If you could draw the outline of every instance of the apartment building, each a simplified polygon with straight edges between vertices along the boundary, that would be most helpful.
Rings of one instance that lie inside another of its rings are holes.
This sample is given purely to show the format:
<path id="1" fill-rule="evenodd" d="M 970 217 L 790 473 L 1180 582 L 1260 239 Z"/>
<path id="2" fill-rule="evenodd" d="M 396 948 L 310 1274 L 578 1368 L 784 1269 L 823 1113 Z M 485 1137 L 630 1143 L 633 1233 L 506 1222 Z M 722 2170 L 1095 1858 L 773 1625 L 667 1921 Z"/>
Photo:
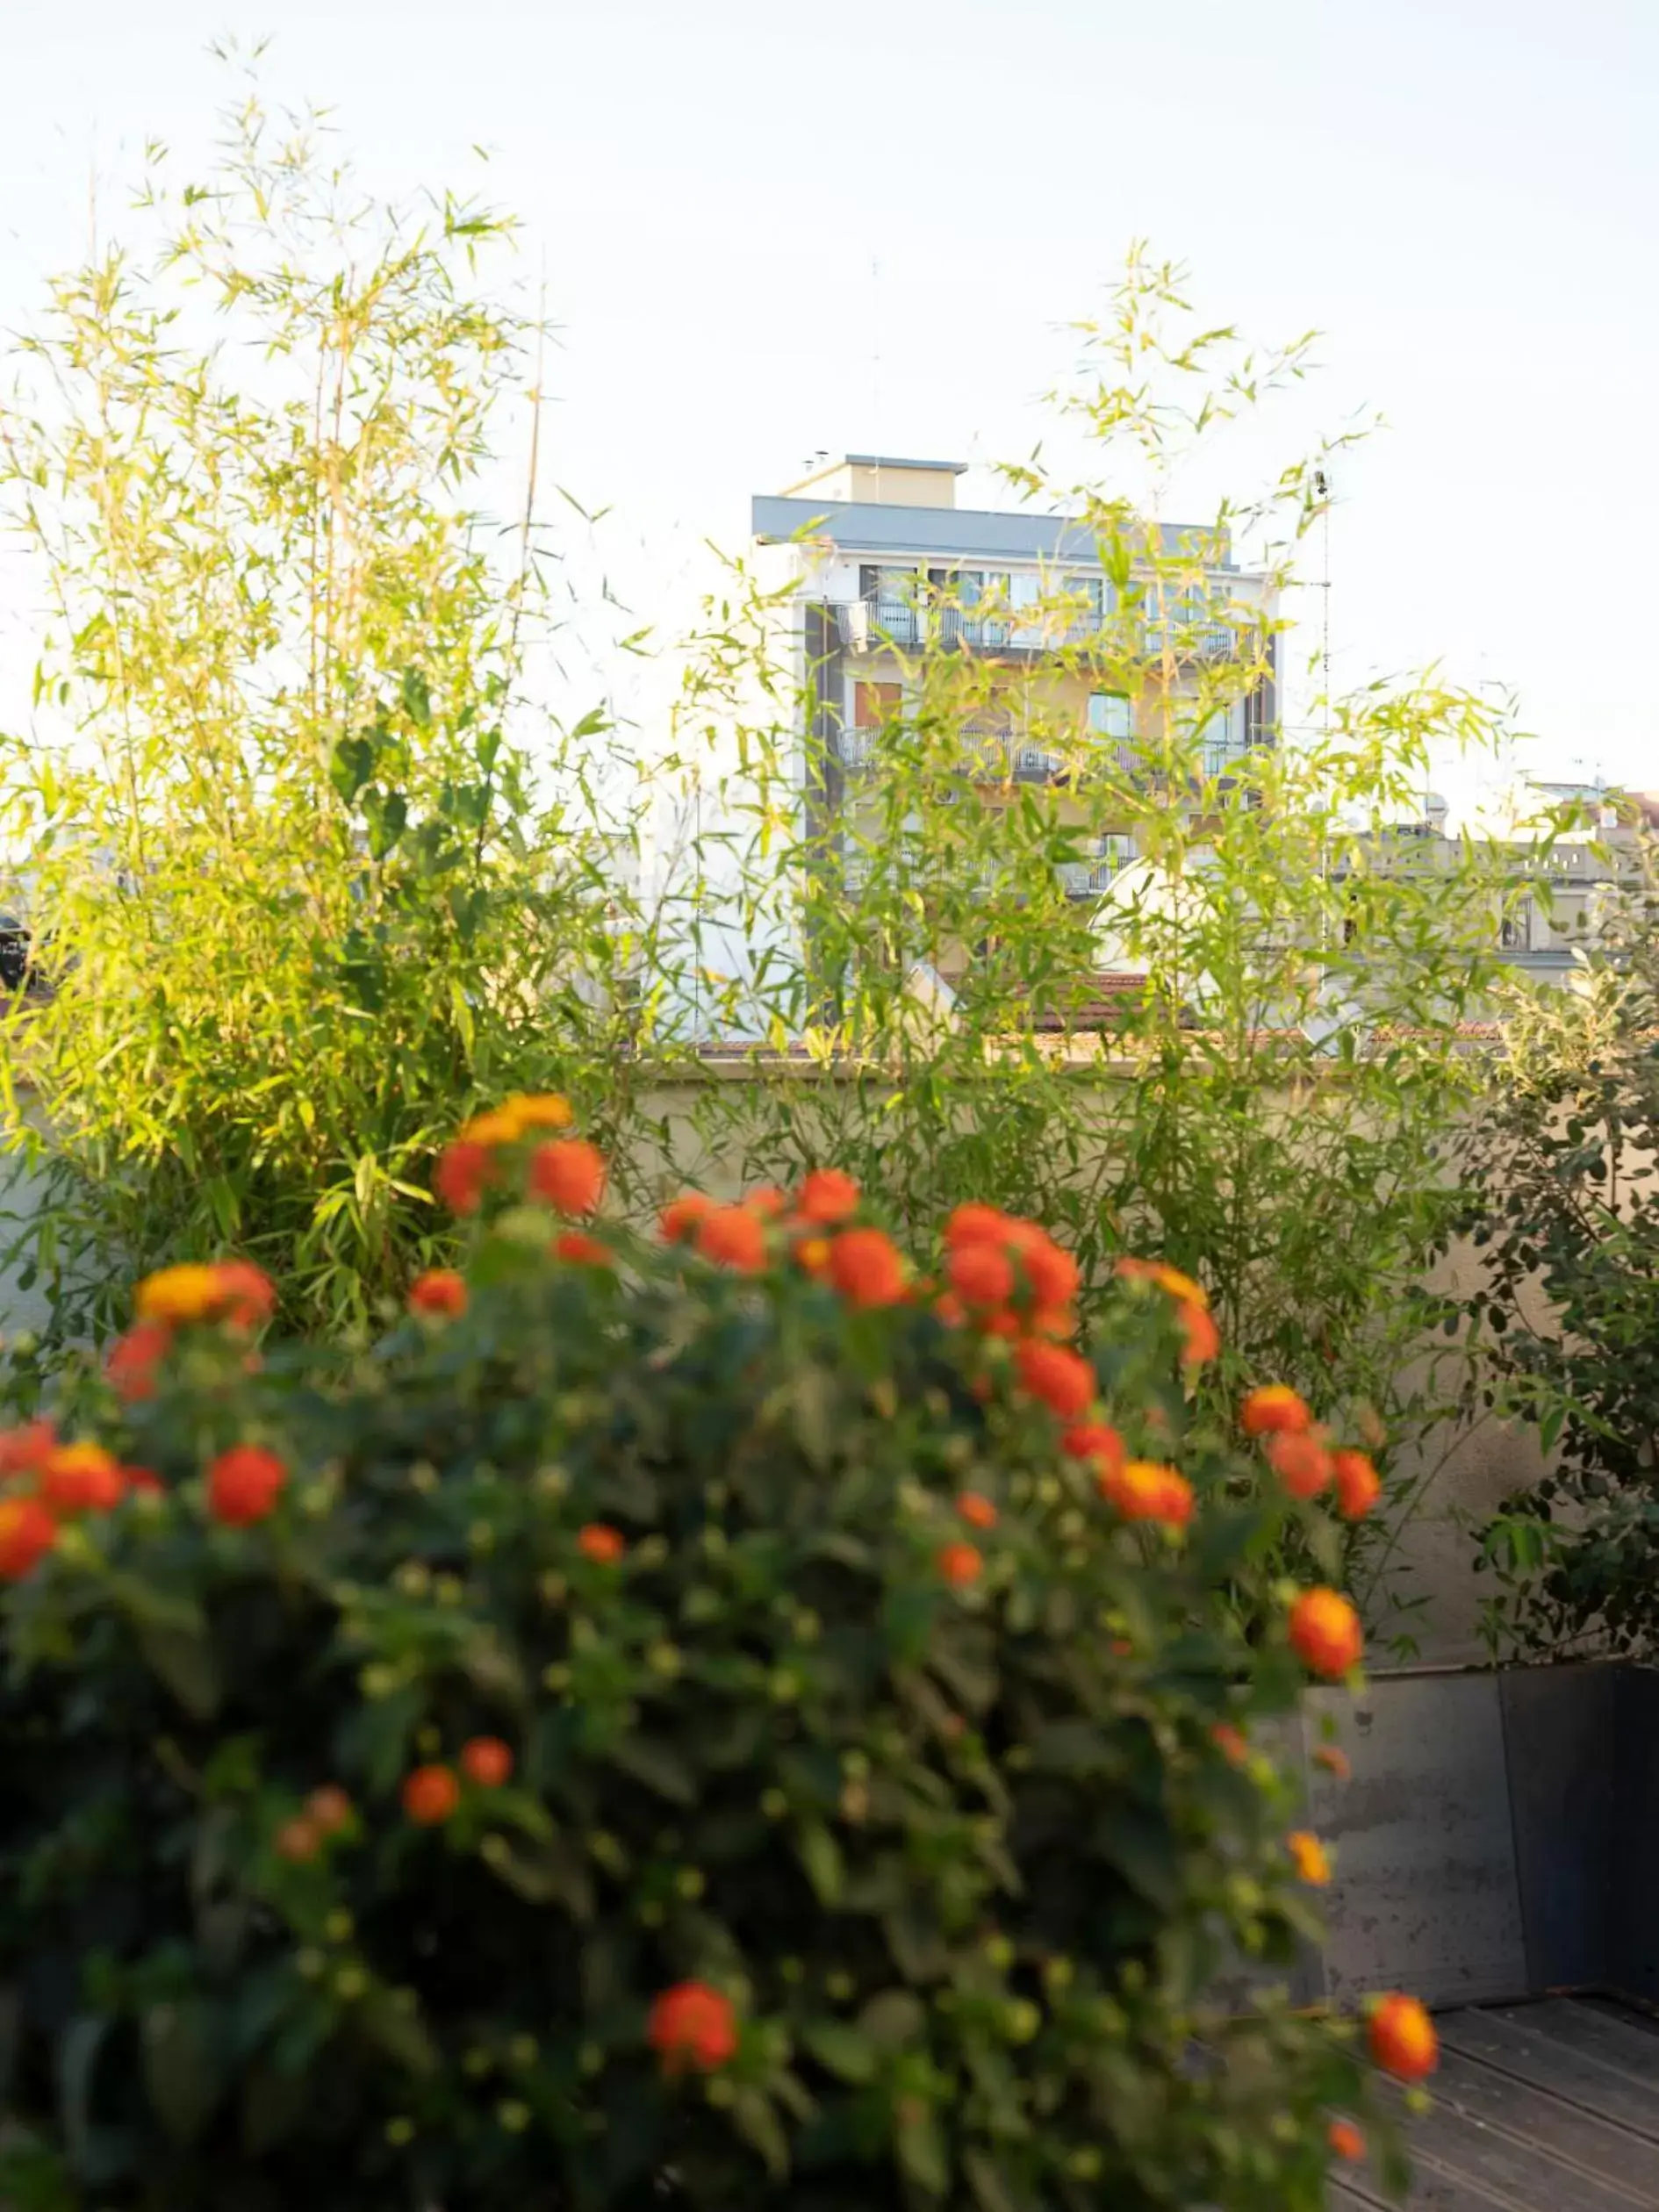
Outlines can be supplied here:
<path id="1" fill-rule="evenodd" d="M 759 579 L 778 596 L 778 653 L 802 701 L 802 798 L 830 823 L 856 817 L 861 782 L 875 765 L 880 730 L 901 713 L 922 655 L 968 655 L 992 671 L 961 726 L 960 775 L 992 803 L 1033 786 L 1049 789 L 1064 819 L 1068 789 L 1093 759 L 1123 768 L 1161 717 L 1190 714 L 1207 775 L 1246 774 L 1251 752 L 1275 741 L 1278 709 L 1272 627 L 1277 610 L 1271 579 L 1239 568 L 1225 535 L 1206 528 L 1162 525 L 1160 542 L 1115 584 L 1090 523 L 1074 515 L 961 508 L 956 499 L 966 463 L 849 454 L 778 494 L 752 500 L 753 559 Z M 1101 830 L 1097 806 L 1088 857 L 1065 868 L 1068 893 L 1094 899 L 1134 856 L 1130 835 Z M 1255 679 L 1218 700 L 1214 672 L 1226 664 L 1253 666 Z"/>

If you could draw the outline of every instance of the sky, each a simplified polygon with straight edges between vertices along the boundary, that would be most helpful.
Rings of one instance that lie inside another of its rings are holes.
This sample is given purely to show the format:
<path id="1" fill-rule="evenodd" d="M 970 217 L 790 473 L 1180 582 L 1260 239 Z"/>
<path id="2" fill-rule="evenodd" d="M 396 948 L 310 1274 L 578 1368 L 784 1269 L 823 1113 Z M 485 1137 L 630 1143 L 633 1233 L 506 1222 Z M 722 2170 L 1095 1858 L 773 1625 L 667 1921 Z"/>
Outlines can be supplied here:
<path id="1" fill-rule="evenodd" d="M 549 371 L 548 475 L 606 520 L 570 525 L 571 560 L 667 631 L 685 616 L 707 542 L 742 549 L 750 494 L 788 484 L 819 449 L 965 458 L 965 502 L 1001 502 L 988 464 L 1026 453 L 1051 423 L 1042 401 L 1076 360 L 1068 327 L 1095 312 L 1133 239 L 1190 268 L 1195 301 L 1266 343 L 1317 327 L 1319 370 L 1225 456 L 1242 480 L 1369 413 L 1387 426 L 1336 468 L 1329 559 L 1332 669 L 1339 686 L 1438 664 L 1448 679 L 1512 692 L 1533 772 L 1659 786 L 1659 690 L 1638 671 L 1659 454 L 1650 364 L 1659 356 L 1659 291 L 1649 276 L 1659 197 L 1659 7 L 1651 0 L 1061 0 L 808 9 L 767 0 L 449 0 L 0 1 L 0 330 L 28 327 L 49 275 L 84 250 L 90 214 L 111 234 L 147 136 L 204 154 L 238 78 L 207 51 L 214 40 L 271 38 L 262 75 L 270 100 L 327 104 L 368 183 L 391 192 L 448 182 L 481 186 L 523 219 L 518 268 L 561 328 Z M 0 657 L 0 723 L 14 718 L 15 654 Z"/>

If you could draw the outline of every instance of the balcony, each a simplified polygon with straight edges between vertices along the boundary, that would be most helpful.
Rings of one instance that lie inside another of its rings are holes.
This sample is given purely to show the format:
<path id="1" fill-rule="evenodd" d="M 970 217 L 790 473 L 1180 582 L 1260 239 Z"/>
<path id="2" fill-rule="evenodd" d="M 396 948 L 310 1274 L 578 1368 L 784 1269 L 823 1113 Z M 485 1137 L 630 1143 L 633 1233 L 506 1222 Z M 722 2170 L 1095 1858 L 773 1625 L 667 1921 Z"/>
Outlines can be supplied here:
<path id="1" fill-rule="evenodd" d="M 998 655 L 1042 654 L 1103 642 L 1117 650 L 1157 659 L 1167 656 L 1186 663 L 1247 657 L 1258 649 L 1253 623 L 1224 620 L 1206 607 L 1146 616 L 1137 628 L 1127 617 L 1100 615 L 1063 621 L 1042 608 L 1031 608 L 1026 620 L 1019 608 L 981 614 L 967 608 L 898 598 L 877 598 L 838 605 L 835 610 L 839 642 L 850 652 L 863 654 L 890 647 L 904 650 L 967 650 Z"/>

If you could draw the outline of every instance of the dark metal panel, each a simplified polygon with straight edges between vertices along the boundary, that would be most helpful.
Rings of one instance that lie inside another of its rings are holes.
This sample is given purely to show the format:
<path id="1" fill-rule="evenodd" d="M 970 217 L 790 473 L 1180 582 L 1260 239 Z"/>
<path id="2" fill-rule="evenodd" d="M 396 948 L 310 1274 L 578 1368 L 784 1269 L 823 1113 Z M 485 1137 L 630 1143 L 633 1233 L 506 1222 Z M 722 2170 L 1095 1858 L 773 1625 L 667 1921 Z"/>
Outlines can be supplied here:
<path id="1" fill-rule="evenodd" d="M 1507 1670 L 1497 1677 L 1530 1990 L 1605 1985 L 1611 1978 L 1612 1929 L 1608 1870 L 1614 1842 L 1617 1669 L 1609 1664 Z"/>
<path id="2" fill-rule="evenodd" d="M 1659 1672 L 1627 1664 L 1619 1670 L 1617 1683 L 1617 1771 L 1611 1866 L 1612 1904 L 1617 1936 L 1608 1978 L 1614 1987 L 1650 2001 L 1659 2000 L 1659 1884 L 1655 1881 L 1655 1839 L 1659 1836 Z"/>

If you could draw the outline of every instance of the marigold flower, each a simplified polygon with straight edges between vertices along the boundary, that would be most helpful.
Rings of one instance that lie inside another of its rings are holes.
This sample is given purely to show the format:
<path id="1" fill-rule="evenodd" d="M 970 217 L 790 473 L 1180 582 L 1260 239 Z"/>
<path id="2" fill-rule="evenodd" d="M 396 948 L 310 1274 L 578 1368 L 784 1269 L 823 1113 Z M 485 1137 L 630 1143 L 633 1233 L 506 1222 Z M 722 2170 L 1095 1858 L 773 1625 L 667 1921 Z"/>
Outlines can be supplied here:
<path id="1" fill-rule="evenodd" d="M 1123 1255 L 1114 1262 L 1114 1273 L 1119 1279 L 1148 1281 L 1156 1284 L 1179 1304 L 1191 1304 L 1207 1309 L 1210 1300 L 1206 1288 L 1196 1279 L 1164 1261 L 1153 1260 L 1132 1255 Z"/>
<path id="2" fill-rule="evenodd" d="M 1363 1634 L 1358 1613 L 1348 1599 L 1329 1587 L 1317 1586 L 1301 1592 L 1290 1608 L 1289 1629 L 1290 1644 L 1311 1670 L 1329 1678 L 1338 1678 L 1360 1662 L 1363 1648 Z"/>
<path id="3" fill-rule="evenodd" d="M 861 1195 L 859 1185 L 851 1176 L 834 1168 L 818 1168 L 808 1173 L 801 1183 L 795 1203 L 795 1213 L 801 1221 L 820 1226 L 837 1226 L 856 1211 Z"/>
<path id="4" fill-rule="evenodd" d="M 27 1424 L 0 1432 L 0 1483 L 20 1474 L 37 1472 L 59 1440 L 55 1424 L 48 1418 L 39 1418 Z"/>
<path id="5" fill-rule="evenodd" d="M 976 1241 L 960 1245 L 947 1253 L 944 1269 L 957 1296 L 969 1306 L 1000 1307 L 1011 1296 L 1015 1287 L 1015 1271 L 1010 1259 L 992 1242 Z"/>
<path id="6" fill-rule="evenodd" d="M 1327 2132 L 1327 2139 L 1330 2149 L 1334 2155 L 1348 2162 L 1357 2163 L 1364 2158 L 1366 2151 L 1365 2137 L 1360 2129 L 1352 2122 L 1339 2118 L 1332 2121 Z"/>
<path id="7" fill-rule="evenodd" d="M 276 1831 L 274 1840 L 275 1849 L 279 1856 L 293 1863 L 301 1864 L 314 1860 L 321 1849 L 323 1835 L 318 1826 L 312 1821 L 303 1816 L 296 1816 L 283 1823 Z"/>
<path id="8" fill-rule="evenodd" d="M 1270 1433 L 1264 1446 L 1265 1454 L 1286 1491 L 1297 1499 L 1311 1499 L 1329 1484 L 1332 1472 L 1332 1458 L 1316 1435 L 1291 1431 Z"/>
<path id="9" fill-rule="evenodd" d="M 979 1579 L 983 1570 L 983 1557 L 974 1546 L 963 1540 L 942 1546 L 936 1556 L 936 1563 L 942 1578 L 952 1587 L 960 1588 L 970 1586 Z"/>
<path id="10" fill-rule="evenodd" d="M 493 1108 L 470 1117 L 460 1131 L 457 1141 L 486 1148 L 516 1143 L 524 1133 L 524 1126 L 519 1116 L 506 1108 Z"/>
<path id="11" fill-rule="evenodd" d="M 478 1210 L 485 1190 L 495 1179 L 495 1163 L 487 1146 L 463 1137 L 452 1141 L 440 1155 L 434 1172 L 433 1185 L 435 1195 L 451 1211 L 462 1216 Z"/>
<path id="12" fill-rule="evenodd" d="M 460 1275 L 453 1269 L 437 1268 L 426 1271 L 413 1284 L 407 1297 L 411 1311 L 431 1317 L 454 1318 L 464 1313 L 468 1300 L 467 1286 Z"/>
<path id="13" fill-rule="evenodd" d="M 1366 1517 L 1382 1494 L 1381 1477 L 1368 1455 L 1358 1450 L 1344 1448 L 1331 1454 L 1339 1510 L 1343 1518 L 1354 1520 Z"/>
<path id="14" fill-rule="evenodd" d="M 583 1138 L 556 1138 L 537 1147 L 529 1162 L 528 1186 L 532 1193 L 566 1216 L 586 1216 L 597 1210 L 603 1193 L 606 1177 L 605 1159 L 595 1146 Z"/>
<path id="15" fill-rule="evenodd" d="M 1117 1430 L 1102 1422 L 1075 1424 L 1062 1434 L 1061 1447 L 1068 1455 L 1090 1461 L 1095 1468 L 1097 1479 L 1120 1469 L 1127 1458 L 1124 1440 Z"/>
<path id="16" fill-rule="evenodd" d="M 1127 1520 L 1152 1520 L 1174 1529 L 1187 1526 L 1192 1517 L 1195 1501 L 1191 1484 L 1173 1468 L 1155 1462 L 1131 1460 L 1114 1472 L 1102 1471 L 1096 1479 L 1102 1495 Z"/>
<path id="17" fill-rule="evenodd" d="M 0 1580 L 15 1581 L 27 1576 L 57 1541 L 58 1526 L 53 1515 L 40 1500 L 30 1497 L 0 1497 Z"/>
<path id="18" fill-rule="evenodd" d="M 950 1329 L 956 1329 L 965 1326 L 968 1318 L 966 1309 L 955 1293 L 947 1291 L 936 1297 L 932 1304 L 932 1311 L 942 1325 Z"/>
<path id="19" fill-rule="evenodd" d="M 604 1242 L 584 1232 L 566 1229 L 556 1237 L 551 1246 L 553 1256 L 567 1263 L 601 1268 L 615 1268 L 615 1255 Z"/>
<path id="20" fill-rule="evenodd" d="M 1182 1301 L 1176 1309 L 1176 1319 L 1184 1338 L 1183 1364 L 1189 1367 L 1202 1366 L 1218 1355 L 1221 1347 L 1220 1334 L 1213 1318 L 1205 1307 L 1192 1301 Z"/>
<path id="21" fill-rule="evenodd" d="M 1017 1221 L 1009 1224 L 1009 1242 L 1016 1255 L 1036 1304 L 1049 1308 L 1064 1306 L 1074 1296 L 1081 1282 L 1081 1272 L 1073 1256 L 1037 1224 Z"/>
<path id="22" fill-rule="evenodd" d="M 692 1241 L 700 1223 L 715 1210 L 715 1202 L 702 1192 L 688 1191 L 665 1204 L 658 1217 L 658 1230 L 662 1239 L 668 1243 L 688 1243 Z"/>
<path id="23" fill-rule="evenodd" d="M 111 1343 L 104 1358 L 104 1375 L 122 1401 L 133 1404 L 150 1398 L 156 1393 L 156 1370 L 172 1346 L 173 1333 L 170 1325 L 160 1320 L 139 1321 Z"/>
<path id="24" fill-rule="evenodd" d="M 1095 1395 L 1096 1382 L 1093 1368 L 1080 1354 L 1048 1341 L 1025 1342 L 1016 1347 L 1015 1361 L 1020 1382 L 1029 1394 L 1043 1402 L 1063 1419 L 1071 1420 L 1085 1411 Z"/>
<path id="25" fill-rule="evenodd" d="M 269 1321 L 276 1311 L 277 1297 L 276 1287 L 268 1275 L 254 1263 L 241 1258 L 217 1263 L 213 1271 L 218 1281 L 214 1312 L 235 1327 L 252 1330 Z"/>
<path id="26" fill-rule="evenodd" d="M 405 1778 L 400 1799 L 407 1819 L 420 1826 L 438 1826 L 447 1821 L 459 1806 L 461 1792 L 458 1780 L 450 1768 L 440 1763 L 428 1763 L 415 1769 Z"/>
<path id="27" fill-rule="evenodd" d="M 1074 1308 L 1069 1305 L 1039 1306 L 1030 1316 L 1028 1333 L 1034 1337 L 1062 1341 L 1075 1335 L 1077 1325 L 1077 1317 Z"/>
<path id="28" fill-rule="evenodd" d="M 1317 1747 L 1312 1755 L 1314 1761 L 1340 1781 L 1347 1781 L 1352 1777 L 1352 1764 L 1347 1754 L 1337 1746 L 1326 1744 Z"/>
<path id="29" fill-rule="evenodd" d="M 730 1999 L 705 1982 L 686 1981 L 659 1994 L 650 2008 L 647 2028 L 648 2040 L 667 2074 L 675 2074 L 688 2067 L 707 2072 L 726 2065 L 736 2052 L 738 2040 L 736 2015 Z"/>
<path id="30" fill-rule="evenodd" d="M 1240 1408 L 1240 1423 L 1246 1434 L 1254 1437 L 1270 1433 L 1301 1433 L 1311 1429 L 1313 1418 L 1311 1410 L 1297 1392 L 1285 1384 L 1268 1384 L 1254 1389 L 1246 1395 Z"/>
<path id="31" fill-rule="evenodd" d="M 614 1565 L 622 1559 L 626 1548 L 625 1540 L 619 1531 L 607 1524 L 592 1523 L 585 1526 L 578 1533 L 577 1548 L 585 1558 L 598 1565 Z"/>
<path id="32" fill-rule="evenodd" d="M 575 1117 L 569 1099 L 559 1094 L 514 1094 L 505 1101 L 500 1110 L 521 1133 L 535 1130 L 562 1130 L 569 1127 Z"/>
<path id="33" fill-rule="evenodd" d="M 1234 1767 L 1243 1767 L 1249 1756 L 1249 1742 L 1243 1731 L 1234 1723 L 1224 1720 L 1213 1724 L 1210 1732 L 1211 1741 Z"/>
<path id="34" fill-rule="evenodd" d="M 270 1515 L 289 1476 L 282 1458 L 267 1447 L 254 1444 L 240 1444 L 220 1454 L 208 1469 L 206 1505 L 212 1517 L 226 1526 L 238 1526 L 254 1524 Z"/>
<path id="35" fill-rule="evenodd" d="M 878 1228 L 844 1230 L 831 1239 L 828 1275 L 836 1289 L 853 1305 L 863 1308 L 887 1307 L 901 1302 L 906 1285 L 906 1268 L 902 1256 L 888 1237 Z"/>
<path id="36" fill-rule="evenodd" d="M 1370 2011 L 1368 2042 L 1374 2062 L 1382 2070 L 1408 2083 L 1419 2081 L 1433 2072 L 1438 2064 L 1438 2036 L 1429 2014 L 1416 1997 L 1392 1992 L 1378 2000 Z"/>
<path id="37" fill-rule="evenodd" d="M 1006 1240 L 1010 1226 L 1009 1217 L 997 1208 L 970 1201 L 957 1207 L 947 1219 L 944 1233 L 945 1245 L 952 1249 L 971 1242 L 988 1239 L 998 1243 Z"/>
<path id="38" fill-rule="evenodd" d="M 353 1806 L 348 1794 L 337 1785 L 323 1785 L 312 1790 L 305 1799 L 305 1814 L 324 1835 L 337 1834 L 352 1817 Z"/>
<path id="39" fill-rule="evenodd" d="M 462 1769 L 469 1779 L 479 1787 L 493 1789 L 504 1786 L 511 1778 L 514 1764 L 513 1751 L 504 1741 L 492 1737 L 478 1737 L 470 1740 L 463 1748 L 459 1757 Z"/>
<path id="40" fill-rule="evenodd" d="M 1311 1885 L 1322 1886 L 1330 1883 L 1332 1871 L 1329 1856 L 1320 1840 L 1310 1831 L 1296 1830 L 1286 1836 L 1286 1844 L 1300 1880 Z"/>
<path id="41" fill-rule="evenodd" d="M 40 1501 L 54 1512 L 62 1515 L 111 1510 L 123 1497 L 127 1484 L 115 1457 L 97 1443 L 87 1441 L 58 1446 L 45 1457 L 40 1477 Z"/>
<path id="42" fill-rule="evenodd" d="M 764 1223 L 779 1219 L 788 1209 L 788 1195 L 775 1184 L 757 1187 L 744 1193 L 741 1203 Z"/>
<path id="43" fill-rule="evenodd" d="M 187 1263 L 159 1270 L 140 1282 L 135 1297 L 140 1318 L 185 1325 L 210 1318 L 219 1304 L 220 1290 L 218 1269 L 206 1264 Z"/>
<path id="44" fill-rule="evenodd" d="M 763 1222 L 754 1212 L 738 1204 L 714 1208 L 696 1224 L 697 1247 L 707 1259 L 741 1273 L 764 1272 L 767 1256 L 766 1233 Z"/>
<path id="45" fill-rule="evenodd" d="M 973 1491 L 962 1491 L 957 1497 L 956 1507 L 960 1517 L 971 1526 L 981 1530 L 988 1530 L 995 1526 L 999 1519 L 998 1511 L 995 1504 L 982 1494 Z"/>

